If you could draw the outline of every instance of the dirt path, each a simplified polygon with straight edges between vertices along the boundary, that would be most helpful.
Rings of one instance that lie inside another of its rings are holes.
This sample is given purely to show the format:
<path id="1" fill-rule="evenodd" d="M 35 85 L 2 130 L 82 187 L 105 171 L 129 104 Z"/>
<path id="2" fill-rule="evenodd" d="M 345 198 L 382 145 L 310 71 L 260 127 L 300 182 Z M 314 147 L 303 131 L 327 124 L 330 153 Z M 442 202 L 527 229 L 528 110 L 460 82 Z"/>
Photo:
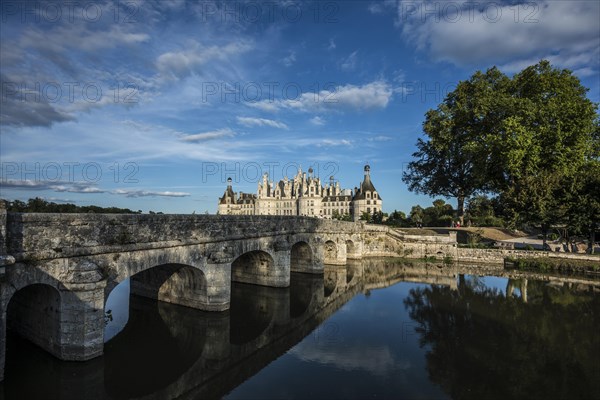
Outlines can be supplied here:
<path id="1" fill-rule="evenodd" d="M 400 231 L 404 231 L 408 234 L 419 235 L 446 234 L 450 231 L 460 231 L 480 234 L 483 238 L 496 241 L 501 240 L 509 240 L 523 237 L 527 235 L 520 233 L 513 233 L 506 229 L 487 227 L 467 227 L 461 228 L 437 227 L 425 228 L 401 228 Z"/>

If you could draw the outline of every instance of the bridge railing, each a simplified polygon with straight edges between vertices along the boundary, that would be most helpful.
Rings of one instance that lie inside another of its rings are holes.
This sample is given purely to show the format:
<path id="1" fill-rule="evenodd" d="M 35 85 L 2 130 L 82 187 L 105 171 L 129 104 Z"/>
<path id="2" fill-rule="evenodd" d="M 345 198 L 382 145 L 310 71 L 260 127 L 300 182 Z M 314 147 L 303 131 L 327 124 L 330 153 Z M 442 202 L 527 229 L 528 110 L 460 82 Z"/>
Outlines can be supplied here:
<path id="1" fill-rule="evenodd" d="M 380 229 L 385 227 L 371 228 L 361 223 L 334 221 L 308 217 L 286 216 L 239 216 L 172 214 L 69 214 L 43 213 L 10 213 L 6 214 L 6 234 L 4 235 L 6 252 L 20 259 L 35 254 L 40 258 L 55 258 L 79 254 L 73 249 L 88 249 L 92 248 L 146 246 L 154 245 L 207 243 L 224 240 L 251 238 L 294 233 L 359 232 L 366 229 Z"/>

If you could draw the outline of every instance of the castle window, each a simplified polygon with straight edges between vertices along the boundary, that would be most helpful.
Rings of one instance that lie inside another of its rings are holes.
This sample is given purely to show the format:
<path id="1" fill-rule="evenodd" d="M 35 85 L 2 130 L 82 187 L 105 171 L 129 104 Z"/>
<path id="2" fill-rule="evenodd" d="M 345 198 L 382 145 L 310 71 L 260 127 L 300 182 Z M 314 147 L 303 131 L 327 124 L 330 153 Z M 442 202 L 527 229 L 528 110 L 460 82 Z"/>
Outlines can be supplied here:
<path id="1" fill-rule="evenodd" d="M 370 192 L 367 192 L 366 194 L 366 198 L 369 199 L 370 199 Z"/>
<path id="2" fill-rule="evenodd" d="M 370 200 L 367 200 L 367 205 L 370 205 L 371 204 Z"/>

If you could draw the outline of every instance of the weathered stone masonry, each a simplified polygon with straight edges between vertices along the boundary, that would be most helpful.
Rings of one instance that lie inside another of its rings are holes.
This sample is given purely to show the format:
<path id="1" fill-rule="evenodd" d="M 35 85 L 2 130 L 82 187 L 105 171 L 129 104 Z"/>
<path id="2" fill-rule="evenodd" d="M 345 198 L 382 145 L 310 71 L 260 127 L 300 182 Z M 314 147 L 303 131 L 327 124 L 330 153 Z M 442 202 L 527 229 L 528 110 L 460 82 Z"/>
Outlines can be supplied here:
<path id="1" fill-rule="evenodd" d="M 58 214 L 31 214 L 9 213 L 0 205 L 0 381 L 4 376 L 6 325 L 62 360 L 87 360 L 103 354 L 104 308 L 107 297 L 115 286 L 131 277 L 131 293 L 167 302 L 208 311 L 228 310 L 231 299 L 231 281 L 237 281 L 275 287 L 290 286 L 290 271 L 323 274 L 323 264 L 343 265 L 350 259 L 365 257 L 451 257 L 455 260 L 484 261 L 499 261 L 505 254 L 484 252 L 457 248 L 455 236 L 412 236 L 396 232 L 386 227 L 305 217 L 261 216 Z M 326 287 L 335 287 L 335 281 L 326 281 Z"/>
<path id="2" fill-rule="evenodd" d="M 88 360 L 103 353 L 104 304 L 112 289 L 125 279 L 130 278 L 132 293 L 172 303 L 210 311 L 220 311 L 229 308 L 232 280 L 274 287 L 287 287 L 290 283 L 290 272 L 323 273 L 323 263 L 344 265 L 347 259 L 393 252 L 393 247 L 382 248 L 374 243 L 366 247 L 363 238 L 366 234 L 371 240 L 388 232 L 368 225 L 301 217 L 253 216 L 60 214 L 22 214 L 5 212 L 0 214 L 1 250 L 3 273 L 0 279 L 0 367 L 0 376 L 3 376 L 6 323 L 12 329 L 61 359 L 70 360 Z"/>

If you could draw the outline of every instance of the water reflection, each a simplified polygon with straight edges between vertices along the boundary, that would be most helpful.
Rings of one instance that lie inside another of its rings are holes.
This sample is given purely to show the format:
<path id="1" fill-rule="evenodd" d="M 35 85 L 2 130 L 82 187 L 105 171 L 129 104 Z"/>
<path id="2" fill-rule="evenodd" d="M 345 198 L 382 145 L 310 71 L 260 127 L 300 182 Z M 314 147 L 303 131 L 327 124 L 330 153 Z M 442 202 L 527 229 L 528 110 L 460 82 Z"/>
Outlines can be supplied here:
<path id="1" fill-rule="evenodd" d="M 475 276 L 469 268 L 374 260 L 354 261 L 347 266 L 327 268 L 323 275 L 293 273 L 290 288 L 273 288 L 233 283 L 230 311 L 219 313 L 204 312 L 131 295 L 125 312 L 114 302 L 114 314 L 130 316 L 122 331 L 105 344 L 105 356 L 85 363 L 61 362 L 27 342 L 9 334 L 6 379 L 0 388 L 6 399 L 65 398 L 117 399 L 220 398 L 361 398 L 374 396 L 388 398 L 523 398 L 550 397 L 581 398 L 600 397 L 599 332 L 600 283 L 561 277 L 545 277 L 545 282 L 529 275 Z"/>
<path id="2" fill-rule="evenodd" d="M 600 398 L 600 339 L 598 335 L 600 324 L 600 300 L 598 286 L 537 281 L 524 279 L 508 279 L 504 295 L 497 287 L 487 287 L 479 277 L 460 277 L 457 292 L 446 287 L 436 286 L 412 288 L 404 303 L 412 319 L 418 323 L 417 331 L 420 337 L 420 345 L 432 349 L 427 352 L 427 369 L 432 381 L 441 385 L 446 393 L 457 399 L 468 398 Z M 515 296 L 514 287 L 520 288 L 520 296 Z"/>
<path id="3" fill-rule="evenodd" d="M 192 366 L 202 354 L 205 345 L 206 333 L 205 319 L 197 319 L 188 313 L 186 308 L 150 300 L 132 295 L 130 302 L 130 317 L 125 329 L 112 340 L 107 343 L 105 349 L 105 386 L 107 394 L 113 398 L 134 398 L 151 394 L 175 381 Z"/>
<path id="4" fill-rule="evenodd" d="M 123 330 L 127 323 L 129 318 L 129 308 L 127 305 L 129 301 L 130 293 L 130 279 L 126 279 L 111 291 L 105 305 L 105 318 L 106 324 L 104 332 L 104 341 L 107 342 Z"/>

